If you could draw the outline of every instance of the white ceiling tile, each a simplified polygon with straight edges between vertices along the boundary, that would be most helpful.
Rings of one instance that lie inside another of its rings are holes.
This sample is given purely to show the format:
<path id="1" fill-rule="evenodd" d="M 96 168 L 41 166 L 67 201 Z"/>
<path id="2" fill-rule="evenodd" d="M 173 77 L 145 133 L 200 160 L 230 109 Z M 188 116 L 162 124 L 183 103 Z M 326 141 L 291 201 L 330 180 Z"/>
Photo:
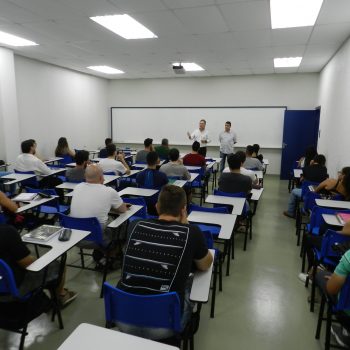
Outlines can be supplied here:
<path id="1" fill-rule="evenodd" d="M 116 14 L 120 14 L 121 10 L 114 4 L 113 4 L 107 0 L 55 0 L 60 2 L 62 5 L 74 8 L 84 15 L 89 17 L 94 16 L 111 15 Z"/>
<path id="2" fill-rule="evenodd" d="M 166 8 L 164 4 L 163 4 L 161 0 L 108 0 L 113 4 L 114 4 L 119 8 L 127 13 L 142 12 L 148 12 L 152 11 L 165 10 Z"/>
<path id="3" fill-rule="evenodd" d="M 350 0 L 324 0 L 323 4 L 320 11 L 318 18 L 315 25 L 324 24 L 337 23 L 346 22 L 350 22 Z"/>
<path id="4" fill-rule="evenodd" d="M 229 4 L 224 5 L 220 5 L 219 7 L 230 29 L 235 31 L 259 29 L 270 29 L 271 27 L 270 15 L 269 6 L 268 2 L 264 1 L 250 1 L 248 2 L 240 2 Z"/>
<path id="5" fill-rule="evenodd" d="M 332 57 L 334 54 L 338 49 L 338 45 L 334 44 L 335 45 L 308 45 L 305 51 L 304 56 L 304 57 L 311 56 L 315 56 Z"/>
<path id="6" fill-rule="evenodd" d="M 11 22 L 20 23 L 31 21 L 41 20 L 40 19 L 40 18 L 37 14 L 30 11 L 24 8 L 12 3 L 3 1 L 0 1 L 0 16 L 6 19 L 11 19 Z"/>
<path id="7" fill-rule="evenodd" d="M 234 33 L 238 43 L 238 47 L 242 48 L 261 47 L 267 46 L 271 46 L 271 30 L 265 29 L 260 30 L 244 31 L 239 31 Z"/>
<path id="8" fill-rule="evenodd" d="M 300 27 L 302 28 L 297 28 L 277 29 L 271 30 L 272 34 L 272 45 L 276 46 L 285 45 L 300 45 L 307 44 L 308 41 L 310 37 L 312 31 L 312 27 Z"/>
<path id="9" fill-rule="evenodd" d="M 349 37 L 350 33 L 350 22 L 348 23 L 343 23 L 329 24 L 319 25 L 315 26 L 309 41 L 310 44 L 336 44 L 340 45 Z M 349 16 L 350 18 L 350 13 Z"/>
<path id="10" fill-rule="evenodd" d="M 214 0 L 175 0 L 177 1 L 171 0 L 162 0 L 165 5 L 170 9 L 176 9 L 192 7 L 205 6 L 211 5 L 215 5 L 216 1 Z"/>
<path id="11" fill-rule="evenodd" d="M 298 69 L 298 67 L 290 67 L 286 68 L 275 68 L 275 73 L 297 73 Z"/>
<path id="12" fill-rule="evenodd" d="M 182 9 L 174 10 L 175 14 L 189 32 L 193 34 L 211 33 L 226 32 L 228 29 L 222 16 L 219 10 L 214 6 L 209 6 L 207 7 L 203 7 Z"/>
<path id="13" fill-rule="evenodd" d="M 291 45 L 289 46 L 276 46 L 272 48 L 273 53 L 274 57 L 299 57 L 304 55 L 306 47 L 305 45 Z"/>
<path id="14" fill-rule="evenodd" d="M 253 67 L 255 68 L 251 68 L 252 73 L 255 74 L 259 75 L 264 74 L 273 74 L 274 72 L 274 70 L 272 66 L 271 68 L 265 67 Z"/>

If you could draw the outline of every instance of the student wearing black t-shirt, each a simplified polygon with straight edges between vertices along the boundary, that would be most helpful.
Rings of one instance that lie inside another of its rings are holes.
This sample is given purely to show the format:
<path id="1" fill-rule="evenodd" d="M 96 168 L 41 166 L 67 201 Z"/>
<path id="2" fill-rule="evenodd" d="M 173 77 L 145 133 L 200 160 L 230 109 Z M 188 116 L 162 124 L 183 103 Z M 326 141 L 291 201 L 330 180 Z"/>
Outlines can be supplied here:
<path id="1" fill-rule="evenodd" d="M 55 261 L 48 266 L 47 273 L 44 269 L 38 272 L 27 271 L 26 267 L 33 263 L 37 259 L 31 255 L 29 250 L 22 240 L 20 235 L 15 228 L 9 225 L 0 224 L 0 259 L 4 260 L 9 265 L 13 272 L 16 284 L 22 296 L 29 292 L 38 288 L 42 285 L 44 279 L 44 275 L 46 272 L 46 282 L 49 282 L 57 280 L 59 276 L 59 263 Z M 57 292 L 61 306 L 67 305 L 67 304 L 75 299 L 77 295 L 77 293 L 64 288 L 64 276 L 63 276 L 57 288 Z"/>
<path id="2" fill-rule="evenodd" d="M 125 252 L 121 279 L 118 284 L 119 288 L 128 292 L 138 294 L 160 294 L 174 291 L 178 293 L 183 306 L 182 325 L 185 326 L 191 314 L 192 306 L 189 300 L 190 285 L 189 278 L 193 263 L 198 270 L 206 270 L 211 266 L 213 258 L 207 248 L 206 242 L 203 234 L 197 226 L 188 223 L 186 209 L 186 195 L 183 189 L 173 185 L 165 185 L 162 190 L 156 206 L 159 214 L 159 219 L 143 220 L 134 222 L 128 229 L 128 239 Z M 118 324 L 119 328 L 126 332 L 152 339 L 163 339 L 173 335 L 170 330 L 148 329 L 130 326 L 123 324 Z"/>

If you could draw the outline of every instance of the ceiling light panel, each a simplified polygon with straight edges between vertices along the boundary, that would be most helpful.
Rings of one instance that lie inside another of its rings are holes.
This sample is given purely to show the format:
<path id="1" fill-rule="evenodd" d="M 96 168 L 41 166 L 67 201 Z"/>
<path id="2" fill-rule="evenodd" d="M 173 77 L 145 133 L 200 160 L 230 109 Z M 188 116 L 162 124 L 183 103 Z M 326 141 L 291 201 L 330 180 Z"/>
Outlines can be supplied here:
<path id="1" fill-rule="evenodd" d="M 90 66 L 86 68 L 107 74 L 123 74 L 124 72 L 120 70 L 107 66 Z"/>
<path id="2" fill-rule="evenodd" d="M 176 62 L 172 64 L 176 66 L 181 65 L 185 70 L 186 71 L 204 71 L 204 69 L 200 66 L 197 64 L 193 62 L 184 63 L 182 62 Z"/>
<path id="3" fill-rule="evenodd" d="M 300 64 L 302 60 L 302 57 L 285 57 L 283 58 L 274 58 L 274 67 L 277 68 L 296 67 L 298 67 Z"/>
<path id="4" fill-rule="evenodd" d="M 0 44 L 4 44 L 6 45 L 18 47 L 25 46 L 34 46 L 38 45 L 38 44 L 34 42 L 17 36 L 4 32 L 0 31 Z"/>

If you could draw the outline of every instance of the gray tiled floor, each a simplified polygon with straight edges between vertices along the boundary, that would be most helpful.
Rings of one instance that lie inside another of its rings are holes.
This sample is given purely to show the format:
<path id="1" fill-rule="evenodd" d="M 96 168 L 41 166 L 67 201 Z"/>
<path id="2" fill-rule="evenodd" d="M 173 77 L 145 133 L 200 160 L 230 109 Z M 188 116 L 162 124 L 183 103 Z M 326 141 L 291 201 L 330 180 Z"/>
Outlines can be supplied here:
<path id="1" fill-rule="evenodd" d="M 288 195 L 286 182 L 279 181 L 278 177 L 268 176 L 264 179 L 266 189 L 260 202 L 254 221 L 253 240 L 249 242 L 247 251 L 243 253 L 243 237 L 236 237 L 236 257 L 231 266 L 231 275 L 224 278 L 223 292 L 217 295 L 216 314 L 214 319 L 209 319 L 209 304 L 205 305 L 202 310 L 200 329 L 195 338 L 195 349 L 200 350 L 227 349 L 244 350 L 257 349 L 261 350 L 280 349 L 303 349 L 314 350 L 323 348 L 320 342 L 314 339 L 317 315 L 308 311 L 307 297 L 308 292 L 297 278 L 300 267 L 300 261 L 294 231 L 294 222 L 290 219 L 283 217 L 282 212 L 286 206 Z M 26 341 L 26 348 L 31 350 L 56 349 L 78 324 L 85 322 L 103 326 L 104 322 L 103 301 L 98 298 L 101 276 L 94 272 L 68 268 L 67 286 L 79 292 L 79 298 L 63 311 L 65 330 L 59 331 L 56 323 L 51 323 L 46 315 L 31 323 Z M 0 331 L 0 349 L 15 349 L 19 339 L 18 335 Z M 118 273 L 114 272 L 107 277 L 110 282 L 115 283 L 118 279 Z"/>

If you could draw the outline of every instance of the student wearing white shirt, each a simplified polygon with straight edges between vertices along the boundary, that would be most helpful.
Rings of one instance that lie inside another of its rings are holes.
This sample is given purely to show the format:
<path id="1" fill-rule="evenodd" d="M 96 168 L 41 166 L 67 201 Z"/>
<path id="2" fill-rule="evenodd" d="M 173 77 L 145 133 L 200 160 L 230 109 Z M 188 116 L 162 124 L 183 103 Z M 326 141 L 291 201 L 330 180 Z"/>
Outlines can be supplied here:
<path id="1" fill-rule="evenodd" d="M 220 156 L 222 159 L 220 167 L 220 171 L 222 172 L 224 170 L 225 166 L 226 159 L 229 154 L 234 153 L 234 144 L 237 143 L 237 136 L 235 132 L 231 130 L 231 123 L 232 122 L 228 121 L 225 124 L 225 130 L 223 131 L 219 134 L 220 150 Z"/>
<path id="2" fill-rule="evenodd" d="M 130 174 L 130 170 L 129 167 L 125 161 L 125 160 L 122 153 L 118 154 L 117 157 L 117 161 L 116 158 L 116 148 L 115 144 L 111 143 L 111 144 L 107 145 L 106 149 L 107 153 L 107 158 L 102 159 L 99 163 L 99 165 L 105 173 L 108 172 L 114 172 L 115 175 L 119 175 Z"/>
<path id="3" fill-rule="evenodd" d="M 211 142 L 208 131 L 206 130 L 205 129 L 206 125 L 206 121 L 203 119 L 201 119 L 199 125 L 199 129 L 196 129 L 191 135 L 188 131 L 187 134 L 188 138 L 193 141 L 196 141 L 200 143 L 200 148 L 198 152 L 200 154 L 204 156 L 205 158 L 207 151 L 207 144 Z"/>

